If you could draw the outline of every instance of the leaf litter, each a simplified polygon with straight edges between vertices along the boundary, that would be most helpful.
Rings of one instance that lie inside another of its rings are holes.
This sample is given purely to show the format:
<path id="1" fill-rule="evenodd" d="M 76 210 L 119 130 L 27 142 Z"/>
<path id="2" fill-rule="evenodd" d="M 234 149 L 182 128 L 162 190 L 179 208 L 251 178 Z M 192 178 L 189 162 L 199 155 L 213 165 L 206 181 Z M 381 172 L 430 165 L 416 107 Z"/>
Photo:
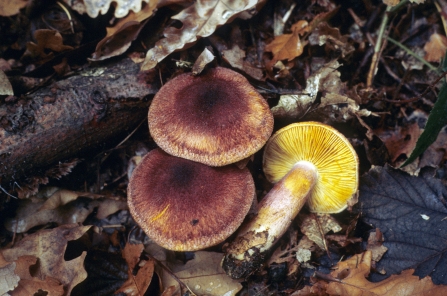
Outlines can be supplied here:
<path id="1" fill-rule="evenodd" d="M 19 196 L 26 199 L 15 202 L 17 210 L 3 219 L 6 234 L 1 253 L 5 258 L 0 261 L 0 286 L 12 295 L 30 295 L 40 290 L 52 295 L 67 295 L 80 281 L 94 286 L 96 280 L 104 296 L 114 291 L 137 296 L 152 289 L 157 281 L 162 295 L 180 295 L 186 292 L 199 295 L 231 295 L 281 293 L 285 295 L 304 295 L 311 293 L 319 295 L 382 295 L 386 292 L 395 295 L 445 295 L 443 232 L 441 226 L 446 216 L 443 181 L 424 174 L 424 166 L 440 167 L 435 172 L 442 178 L 445 155 L 444 135 L 437 130 L 438 141 L 425 147 L 420 161 L 407 171 L 421 172 L 418 178 L 387 167 L 371 167 L 375 159 L 396 166 L 409 158 L 424 124 L 413 117 L 415 113 L 429 114 L 437 95 L 424 93 L 424 89 L 439 87 L 432 75 L 427 75 L 422 57 L 436 65 L 445 52 L 446 36 L 437 28 L 423 34 L 420 24 L 430 25 L 415 5 L 407 7 L 415 19 L 414 30 L 408 30 L 408 15 L 403 12 L 387 25 L 394 29 L 386 32 L 417 54 L 419 59 L 401 47 L 385 44 L 374 79 L 373 88 L 365 88 L 369 44 L 375 45 L 378 27 L 366 22 L 380 6 L 364 7 L 363 11 L 326 1 L 314 1 L 310 4 L 256 1 L 235 2 L 221 1 L 173 1 L 86 1 L 66 2 L 65 13 L 69 30 L 76 31 L 76 18 L 70 9 L 94 17 L 101 15 L 119 18 L 110 20 L 107 32 L 90 58 L 97 62 L 127 54 L 135 61 L 142 61 L 142 53 L 147 52 L 142 71 L 157 68 L 159 79 L 165 80 L 186 70 L 180 65 L 197 65 L 196 72 L 217 64 L 234 68 L 250 76 L 250 82 L 265 94 L 280 125 L 287 121 L 316 120 L 339 126 L 346 133 L 360 155 L 364 176 L 361 181 L 359 215 L 341 214 L 322 218 L 304 212 L 289 229 L 260 271 L 241 283 L 230 279 L 219 266 L 222 256 L 220 246 L 183 256 L 161 249 L 134 228 L 124 198 L 131 153 L 118 149 L 123 164 L 98 172 L 97 181 L 86 180 L 74 190 L 62 189 L 43 196 L 36 195 L 38 184 Z M 78 44 L 71 42 L 64 31 L 53 26 L 34 30 L 34 39 L 14 40 L 8 45 L 22 54 L 7 61 L 8 67 L 2 69 L 6 76 L 7 94 L 18 87 L 11 73 L 16 74 L 19 59 L 30 67 L 51 65 L 58 55 L 76 52 Z M 9 16 L 25 12 L 26 1 L 0 5 L 0 15 Z M 55 74 L 62 76 L 72 71 L 73 59 L 54 64 Z M 269 188 L 261 173 L 257 176 L 259 197 Z M 374 229 L 368 233 L 357 233 L 365 222 Z M 65 260 L 75 243 L 80 251 L 72 258 Z M 258 155 L 248 161 L 255 175 Z M 54 246 L 59 256 L 50 256 L 49 243 Z M 385 1 L 386 6 L 397 7 L 398 1 Z M 148 26 L 155 32 L 145 39 Z M 165 18 L 159 16 L 160 11 L 170 11 Z M 146 132 L 148 147 L 154 147 Z M 44 176 L 39 183 L 49 183 L 49 179 Z M 105 285 L 98 281 L 111 278 Z M 75 291 L 74 295 L 88 294 Z"/>
<path id="2" fill-rule="evenodd" d="M 407 269 L 414 269 L 416 275 L 421 277 L 430 276 L 435 284 L 447 284 L 447 261 L 445 240 L 447 236 L 447 228 L 442 225 L 447 222 L 447 209 L 445 205 L 445 199 L 447 195 L 447 190 L 442 182 L 433 178 L 415 177 L 389 167 L 376 167 L 362 178 L 358 208 L 365 222 L 380 229 L 383 234 L 383 245 L 388 249 L 375 267 L 379 270 L 384 270 L 384 274 L 373 273 L 370 278 L 376 282 Z M 429 219 L 424 219 L 421 215 L 429 216 Z"/>

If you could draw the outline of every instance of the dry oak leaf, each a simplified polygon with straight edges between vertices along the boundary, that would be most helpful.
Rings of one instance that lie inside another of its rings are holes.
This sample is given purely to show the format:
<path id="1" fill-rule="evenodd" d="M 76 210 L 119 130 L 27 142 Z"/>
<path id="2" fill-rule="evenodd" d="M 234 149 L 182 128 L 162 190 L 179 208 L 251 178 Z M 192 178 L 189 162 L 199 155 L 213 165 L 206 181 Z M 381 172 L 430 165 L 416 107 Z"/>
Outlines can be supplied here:
<path id="1" fill-rule="evenodd" d="M 440 62 L 442 58 L 445 54 L 447 50 L 447 37 L 443 35 L 436 33 L 435 33 L 430 36 L 430 41 L 425 44 L 424 49 L 426 53 L 424 57 L 424 59 L 430 62 Z"/>
<path id="2" fill-rule="evenodd" d="M 314 214 L 310 214 L 303 217 L 300 226 L 301 232 L 306 235 L 309 239 L 317 244 L 322 250 L 327 250 L 327 246 L 325 236 L 328 232 L 333 231 L 334 234 L 342 230 L 341 226 L 338 223 L 331 215 L 327 214 L 318 215 Z"/>
<path id="3" fill-rule="evenodd" d="M 243 0 L 239 1 L 219 0 L 198 0 L 192 5 L 186 8 L 171 18 L 178 20 L 183 23 L 182 27 L 178 29 L 174 27 L 169 27 L 165 29 L 163 33 L 165 37 L 157 42 L 154 47 L 147 52 L 145 60 L 142 65 L 141 70 L 144 71 L 152 69 L 163 59 L 174 51 L 179 50 L 196 41 L 198 37 L 205 37 L 209 36 L 215 31 L 217 27 L 230 21 L 244 11 L 254 8 L 258 4 L 259 0 Z"/>
<path id="4" fill-rule="evenodd" d="M 104 198 L 104 195 L 97 195 L 86 192 L 76 192 L 62 189 L 56 191 L 46 200 L 41 200 L 34 198 L 19 201 L 19 205 L 16 211 L 16 216 L 5 221 L 5 228 L 13 232 L 22 233 L 27 231 L 32 227 L 52 222 L 59 225 L 84 222 L 87 217 L 94 211 L 96 211 L 96 218 L 103 219 L 109 215 L 121 210 L 127 209 L 127 203 L 125 199 L 117 197 L 112 197 Z M 78 197 L 88 197 L 89 199 Z"/>
<path id="5" fill-rule="evenodd" d="M 64 0 L 64 3 L 69 6 L 74 10 L 81 14 L 86 13 L 92 18 L 96 18 L 99 13 L 106 14 L 109 9 L 113 1 L 116 4 L 114 13 L 115 17 L 120 18 L 126 16 L 129 12 L 131 10 L 135 12 L 140 12 L 141 8 L 143 2 L 149 2 L 149 0 Z M 153 0 L 152 2 L 157 2 L 157 0 Z"/>
<path id="6" fill-rule="evenodd" d="M 34 34 L 34 39 L 36 40 L 37 44 L 33 42 L 28 42 L 26 46 L 27 48 L 27 53 L 33 57 L 37 57 L 46 58 L 51 55 L 45 52 L 46 48 L 55 52 L 61 52 L 65 50 L 70 50 L 74 48 L 70 46 L 63 45 L 63 40 L 62 36 L 58 31 L 47 29 L 37 29 Z"/>
<path id="7" fill-rule="evenodd" d="M 136 13 L 131 11 L 128 16 L 120 20 L 112 27 L 107 28 L 107 35 L 100 41 L 98 43 L 91 59 L 92 61 L 104 60 L 124 53 L 130 46 L 132 42 L 136 39 L 146 22 L 145 20 L 149 18 L 154 12 L 157 7 L 157 1 L 150 1 L 142 10 Z"/>
<path id="8" fill-rule="evenodd" d="M 221 262 L 223 258 L 223 254 L 219 253 L 202 251 L 194 252 L 195 258 L 189 261 L 185 264 L 167 264 L 168 266 L 178 279 L 186 285 L 191 291 L 197 295 L 218 296 L 224 295 L 227 296 L 234 296 L 243 286 L 237 281 L 227 276 L 221 266 Z M 177 280 L 173 278 L 173 276 L 164 269 L 161 275 L 161 279 L 164 287 L 168 290 L 165 295 L 183 295 L 180 291 L 181 289 Z M 171 288 L 173 285 L 175 289 Z"/>
<path id="9" fill-rule="evenodd" d="M 291 26 L 292 34 L 285 34 L 278 36 L 270 43 L 265 46 L 265 51 L 272 52 L 273 56 L 272 65 L 276 63 L 277 61 L 286 59 L 290 61 L 296 57 L 300 56 L 302 54 L 304 46 L 307 45 L 307 41 L 301 41 L 300 38 L 304 33 L 308 32 L 308 22 L 304 20 L 301 20 Z"/>
<path id="10" fill-rule="evenodd" d="M 15 270 L 16 274 L 20 277 L 20 282 L 19 280 L 18 286 L 11 294 L 11 296 L 23 296 L 34 295 L 40 291 L 46 292 L 48 296 L 61 296 L 65 293 L 63 285 L 57 280 L 53 278 L 49 277 L 45 277 L 45 280 L 42 280 L 30 274 L 30 270 L 34 270 L 33 265 L 36 264 L 38 259 L 34 256 L 25 255 L 20 257 L 16 260 L 17 266 Z"/>
<path id="11" fill-rule="evenodd" d="M 410 125 L 401 127 L 402 126 L 397 126 L 393 129 L 387 128 L 380 128 L 373 131 L 376 136 L 380 138 L 385 145 L 391 158 L 392 163 L 395 163 L 402 154 L 408 158 L 415 147 L 418 139 L 422 131 L 419 127 L 417 122 Z"/>
<path id="12" fill-rule="evenodd" d="M 47 277 L 51 277 L 56 279 L 63 284 L 66 294 L 69 295 L 74 286 L 81 282 L 88 276 L 83 265 L 86 253 L 84 252 L 78 257 L 69 261 L 64 261 L 64 256 L 68 241 L 76 240 L 80 238 L 85 232 L 89 230 L 91 226 L 79 226 L 76 224 L 68 224 L 52 229 L 45 229 L 29 235 L 17 243 L 13 248 L 1 250 L 1 253 L 5 259 L 10 262 L 18 260 L 20 256 L 31 255 L 38 258 L 38 262 L 36 274 L 38 274 L 40 279 L 43 280 Z"/>
<path id="13" fill-rule="evenodd" d="M 0 295 L 8 295 L 7 292 L 12 290 L 17 286 L 20 279 L 20 278 L 14 271 L 16 268 L 16 264 L 17 263 L 13 262 L 11 263 L 7 263 L 7 264 L 0 267 Z"/>
<path id="14" fill-rule="evenodd" d="M 2 16 L 6 17 L 15 15 L 19 13 L 21 9 L 25 7 L 29 1 L 25 0 L 3 0 L 1 1 L 0 2 L 0 16 Z"/>
<path id="15" fill-rule="evenodd" d="M 154 260 L 145 261 L 143 266 L 140 267 L 136 275 L 134 275 L 134 270 L 137 265 L 140 261 L 140 256 L 144 248 L 143 244 L 133 244 L 127 243 L 122 253 L 123 258 L 126 260 L 128 267 L 128 279 L 114 294 L 124 293 L 128 296 L 133 296 L 144 295 L 152 279 L 154 272 Z"/>
<path id="16" fill-rule="evenodd" d="M 377 283 L 370 282 L 365 278 L 370 274 L 372 256 L 370 251 L 366 251 L 365 253 L 356 255 L 345 261 L 338 263 L 331 275 L 337 280 L 329 283 L 326 292 L 330 295 L 370 296 L 379 295 L 391 295 L 395 296 L 418 295 L 422 296 L 425 295 L 436 296 L 447 295 L 447 286 L 433 284 L 430 277 L 426 277 L 420 280 L 418 276 L 412 275 L 414 271 L 413 269 L 403 271 L 400 275 L 393 275 L 387 279 Z"/>

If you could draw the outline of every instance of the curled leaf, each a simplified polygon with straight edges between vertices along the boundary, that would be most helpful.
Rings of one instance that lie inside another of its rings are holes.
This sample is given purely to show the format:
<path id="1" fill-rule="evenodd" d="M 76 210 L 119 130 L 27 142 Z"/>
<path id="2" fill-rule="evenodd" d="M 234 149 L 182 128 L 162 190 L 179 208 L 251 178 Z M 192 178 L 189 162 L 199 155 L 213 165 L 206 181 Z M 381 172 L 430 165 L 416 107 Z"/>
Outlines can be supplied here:
<path id="1" fill-rule="evenodd" d="M 164 38 L 158 41 L 153 48 L 148 51 L 144 62 L 141 68 L 142 72 L 153 68 L 162 60 L 171 53 L 197 41 L 197 37 L 206 37 L 211 35 L 219 25 L 225 24 L 241 13 L 256 6 L 258 0 L 231 1 L 227 0 L 199 0 L 171 18 L 181 21 L 184 25 L 179 29 L 172 27 L 164 29 Z"/>

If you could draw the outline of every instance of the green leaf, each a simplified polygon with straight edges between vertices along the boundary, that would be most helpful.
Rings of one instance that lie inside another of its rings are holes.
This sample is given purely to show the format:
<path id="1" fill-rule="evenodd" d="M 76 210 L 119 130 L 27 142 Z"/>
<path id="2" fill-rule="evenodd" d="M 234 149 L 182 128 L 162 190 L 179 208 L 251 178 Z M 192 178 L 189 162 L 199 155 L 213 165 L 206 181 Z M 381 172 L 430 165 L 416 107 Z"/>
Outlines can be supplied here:
<path id="1" fill-rule="evenodd" d="M 447 123 L 447 83 L 444 82 L 439 92 L 437 100 L 428 118 L 427 123 L 425 129 L 417 141 L 415 149 L 412 152 L 410 156 L 401 167 L 404 167 L 412 162 L 420 155 L 436 140 L 438 135 L 441 130 Z"/>

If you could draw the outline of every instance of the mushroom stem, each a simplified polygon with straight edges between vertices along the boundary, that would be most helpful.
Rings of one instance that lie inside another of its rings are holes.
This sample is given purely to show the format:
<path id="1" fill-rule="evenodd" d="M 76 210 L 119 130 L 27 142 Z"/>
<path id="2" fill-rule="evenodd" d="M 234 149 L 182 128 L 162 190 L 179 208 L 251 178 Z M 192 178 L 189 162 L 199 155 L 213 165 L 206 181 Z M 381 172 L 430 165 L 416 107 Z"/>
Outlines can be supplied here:
<path id="1" fill-rule="evenodd" d="M 281 237 L 286 231 L 307 200 L 318 178 L 318 172 L 315 166 L 311 163 L 307 161 L 299 161 L 293 167 L 271 190 L 262 200 L 258 206 L 258 214 L 241 228 L 238 232 L 237 238 L 225 248 L 226 255 L 222 264 L 227 274 L 233 278 L 245 278 L 261 266 L 269 250 Z"/>

